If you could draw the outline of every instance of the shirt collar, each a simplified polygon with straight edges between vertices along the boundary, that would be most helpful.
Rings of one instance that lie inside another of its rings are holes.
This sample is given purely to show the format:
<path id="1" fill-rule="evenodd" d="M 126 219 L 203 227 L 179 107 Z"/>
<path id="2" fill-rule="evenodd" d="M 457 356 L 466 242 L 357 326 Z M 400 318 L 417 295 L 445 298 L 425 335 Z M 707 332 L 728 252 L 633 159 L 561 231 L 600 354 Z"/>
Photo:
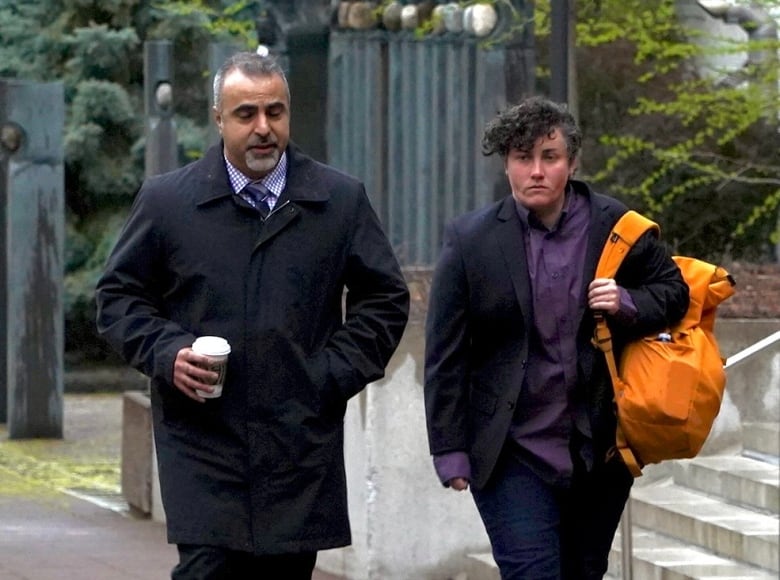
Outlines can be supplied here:
<path id="1" fill-rule="evenodd" d="M 229 162 L 227 158 L 223 154 L 230 182 L 235 194 L 239 193 L 248 184 L 255 181 L 259 181 L 277 198 L 280 196 L 286 185 L 287 164 L 288 165 L 286 150 L 284 151 L 279 161 L 274 169 L 260 180 L 254 180 L 246 176 L 242 172 Z"/>

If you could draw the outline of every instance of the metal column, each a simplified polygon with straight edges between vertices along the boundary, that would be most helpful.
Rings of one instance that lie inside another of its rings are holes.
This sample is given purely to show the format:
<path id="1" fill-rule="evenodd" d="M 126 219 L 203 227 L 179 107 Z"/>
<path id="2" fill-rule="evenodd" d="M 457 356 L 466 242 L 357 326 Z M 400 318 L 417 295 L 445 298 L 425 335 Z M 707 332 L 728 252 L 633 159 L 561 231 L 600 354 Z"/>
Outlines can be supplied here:
<path id="1" fill-rule="evenodd" d="M 173 53 L 171 41 L 163 40 L 145 41 L 144 48 L 144 94 L 146 125 L 145 174 L 150 176 L 173 170 L 179 166 L 177 141 L 175 123 L 173 117 L 173 72 L 172 63 Z"/>

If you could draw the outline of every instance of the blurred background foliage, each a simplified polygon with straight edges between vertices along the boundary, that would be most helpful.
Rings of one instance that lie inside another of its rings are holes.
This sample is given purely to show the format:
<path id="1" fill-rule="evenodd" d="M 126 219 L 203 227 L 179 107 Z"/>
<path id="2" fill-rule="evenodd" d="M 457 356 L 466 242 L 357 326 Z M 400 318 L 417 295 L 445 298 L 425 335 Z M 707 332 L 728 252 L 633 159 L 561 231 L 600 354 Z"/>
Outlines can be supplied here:
<path id="1" fill-rule="evenodd" d="M 774 261 L 780 196 L 780 140 L 778 136 L 777 67 L 745 71 L 748 80 L 728 83 L 729 70 L 706 70 L 702 63 L 757 50 L 778 52 L 777 42 L 756 46 L 744 39 L 714 38 L 680 18 L 680 5 L 693 5 L 693 0 L 583 0 L 576 2 L 576 111 L 585 135 L 580 177 L 591 180 L 597 189 L 616 195 L 661 223 L 664 239 L 677 251 L 724 263 L 735 261 Z M 256 43 L 255 24 L 262 1 L 197 0 L 191 1 L 141 0 L 0 0 L 0 77 L 63 81 L 66 97 L 65 158 L 67 216 L 66 261 L 66 350 L 72 361 L 100 362 L 114 357 L 94 335 L 94 286 L 144 174 L 143 42 L 153 39 L 169 39 L 174 45 L 174 106 L 181 165 L 200 156 L 206 147 L 209 112 L 207 44 L 215 39 L 252 47 Z M 535 2 L 535 23 L 539 93 L 547 93 L 549 78 L 549 0 Z M 757 4 L 777 14 L 780 0 L 763 0 Z"/>
<path id="2" fill-rule="evenodd" d="M 584 137 L 581 175 L 599 188 L 623 199 L 628 205 L 645 213 L 662 224 L 662 235 L 676 253 L 693 255 L 719 262 L 735 260 L 760 262 L 776 260 L 780 198 L 780 148 L 778 86 L 778 40 L 753 40 L 735 23 L 720 25 L 692 0 L 601 0 L 592 2 L 577 1 L 576 26 L 577 104 Z M 549 1 L 537 2 L 536 20 L 541 84 L 550 76 L 544 65 L 549 27 Z M 773 14 L 776 27 L 780 14 L 780 1 L 765 0 L 751 3 L 757 14 Z M 735 72 L 733 63 L 759 53 L 764 55 L 765 66 L 749 63 Z"/>
<path id="3" fill-rule="evenodd" d="M 597 2 L 577 2 L 576 26 L 577 100 L 579 115 L 585 136 L 582 175 L 600 188 L 617 196 L 662 224 L 662 235 L 677 253 L 694 255 L 718 262 L 735 260 L 759 262 L 776 260 L 780 195 L 780 134 L 778 130 L 778 52 L 780 48 L 777 39 L 752 41 L 736 23 L 714 27 L 715 20 L 691 0 L 601 0 Z M 757 14 L 773 14 L 778 25 L 780 1 L 751 2 Z M 537 9 L 537 36 L 540 48 L 549 29 L 548 14 Z M 750 64 L 735 71 L 732 63 L 763 52 L 766 66 Z"/>

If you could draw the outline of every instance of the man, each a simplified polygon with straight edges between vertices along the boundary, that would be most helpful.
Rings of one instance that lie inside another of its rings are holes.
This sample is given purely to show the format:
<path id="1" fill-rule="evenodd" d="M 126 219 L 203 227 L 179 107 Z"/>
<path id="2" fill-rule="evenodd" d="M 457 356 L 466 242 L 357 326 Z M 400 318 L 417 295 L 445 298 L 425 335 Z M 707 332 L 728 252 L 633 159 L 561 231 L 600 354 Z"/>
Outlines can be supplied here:
<path id="1" fill-rule="evenodd" d="M 304 155 L 289 139 L 290 97 L 285 74 L 271 57 L 242 52 L 228 59 L 214 77 L 214 113 L 223 141 L 194 164 L 144 182 L 97 287 L 98 329 L 129 363 L 151 377 L 152 410 L 160 480 L 170 542 L 177 544 L 180 560 L 171 575 L 175 579 L 229 578 L 310 579 L 318 550 L 350 544 L 343 451 L 343 417 L 348 399 L 380 376 L 398 344 L 407 320 L 409 294 L 400 268 L 361 183 Z M 198 335 L 219 335 L 231 344 L 223 395 L 207 400 L 195 391 L 209 392 L 217 374 L 205 369 L 208 359 L 189 348 Z"/>
<path id="2" fill-rule="evenodd" d="M 501 154 L 512 195 L 492 205 L 457 218 L 446 227 L 442 252 L 434 274 L 426 330 L 425 399 L 430 448 L 441 483 L 458 491 L 470 487 L 503 579 L 596 579 L 605 574 L 609 549 L 633 479 L 614 452 L 616 419 L 612 407 L 612 390 L 603 355 L 591 345 L 595 311 L 605 313 L 618 345 L 660 329 L 681 318 L 688 305 L 687 286 L 664 248 L 650 234 L 643 237 L 628 256 L 616 279 L 593 279 L 598 258 L 612 226 L 627 209 L 622 203 L 592 191 L 584 182 L 573 180 L 582 136 L 572 116 L 560 105 L 535 96 L 503 112 L 487 125 L 483 138 L 484 154 Z"/>

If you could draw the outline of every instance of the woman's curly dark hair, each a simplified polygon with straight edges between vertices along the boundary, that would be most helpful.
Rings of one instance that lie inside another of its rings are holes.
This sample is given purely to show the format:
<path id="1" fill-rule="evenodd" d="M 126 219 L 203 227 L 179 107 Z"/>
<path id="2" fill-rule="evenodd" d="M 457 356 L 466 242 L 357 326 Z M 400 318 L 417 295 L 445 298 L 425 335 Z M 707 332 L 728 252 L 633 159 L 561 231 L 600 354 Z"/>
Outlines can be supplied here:
<path id="1" fill-rule="evenodd" d="M 505 158 L 511 149 L 526 151 L 532 150 L 537 140 L 550 134 L 559 128 L 567 146 L 569 160 L 572 161 L 576 158 L 581 146 L 582 136 L 574 118 L 565 105 L 554 102 L 542 97 L 536 96 L 527 99 L 502 111 L 486 125 L 482 141 L 482 151 L 484 155 L 498 153 Z"/>

